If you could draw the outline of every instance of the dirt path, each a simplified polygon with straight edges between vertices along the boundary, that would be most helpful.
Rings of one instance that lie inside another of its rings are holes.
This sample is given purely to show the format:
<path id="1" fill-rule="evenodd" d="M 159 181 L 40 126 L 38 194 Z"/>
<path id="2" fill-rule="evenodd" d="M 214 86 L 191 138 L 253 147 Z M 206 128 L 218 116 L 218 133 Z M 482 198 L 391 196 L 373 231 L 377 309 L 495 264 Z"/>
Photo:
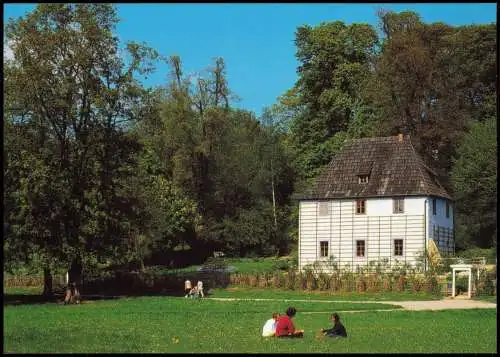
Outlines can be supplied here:
<path id="1" fill-rule="evenodd" d="M 484 302 L 484 301 L 460 299 L 448 299 L 424 301 L 358 301 L 336 300 L 323 300 L 287 299 L 263 299 L 241 298 L 221 298 L 211 297 L 207 299 L 210 299 L 224 301 L 233 301 L 237 300 L 248 301 L 279 301 L 302 302 L 341 303 L 357 303 L 361 304 L 368 303 L 375 303 L 395 305 L 401 306 L 404 310 L 412 310 L 416 311 L 425 310 L 465 309 L 486 308 L 495 308 L 497 307 L 496 303 Z M 368 310 L 371 311 L 390 311 L 396 309 L 381 309 L 379 310 Z M 352 310 L 351 312 L 361 312 L 366 310 Z"/>

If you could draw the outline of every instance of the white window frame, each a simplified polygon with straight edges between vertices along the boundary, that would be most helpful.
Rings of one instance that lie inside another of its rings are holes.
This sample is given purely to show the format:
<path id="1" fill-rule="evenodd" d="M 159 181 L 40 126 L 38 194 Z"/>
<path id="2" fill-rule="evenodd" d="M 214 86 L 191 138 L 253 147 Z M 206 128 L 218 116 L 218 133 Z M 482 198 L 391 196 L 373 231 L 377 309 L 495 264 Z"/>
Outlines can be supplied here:
<path id="1" fill-rule="evenodd" d="M 369 178 L 369 176 L 367 175 L 359 175 L 358 178 L 358 183 L 361 184 L 368 184 Z"/>
<path id="2" fill-rule="evenodd" d="M 355 257 L 358 259 L 365 259 L 366 257 L 366 248 L 367 248 L 366 244 L 366 240 L 364 239 L 359 239 L 355 241 Z M 362 256 L 358 255 L 358 242 L 363 242 L 363 254 Z"/>
<path id="3" fill-rule="evenodd" d="M 393 239 L 393 256 L 398 257 L 404 257 L 405 253 L 404 248 L 404 239 L 402 238 L 395 238 L 397 239 Z M 401 241 L 401 254 L 396 254 L 396 241 Z"/>
<path id="4" fill-rule="evenodd" d="M 329 255 L 329 241 L 325 240 L 319 242 L 319 257 L 322 258 L 327 258 Z M 326 255 L 323 255 L 323 244 L 325 244 L 326 242 Z"/>
<path id="5" fill-rule="evenodd" d="M 355 213 L 358 215 L 365 215 L 366 213 L 367 200 L 363 199 L 360 199 L 355 201 Z M 360 208 L 363 207 L 363 212 L 358 212 L 358 202 L 363 202 L 360 206 Z"/>

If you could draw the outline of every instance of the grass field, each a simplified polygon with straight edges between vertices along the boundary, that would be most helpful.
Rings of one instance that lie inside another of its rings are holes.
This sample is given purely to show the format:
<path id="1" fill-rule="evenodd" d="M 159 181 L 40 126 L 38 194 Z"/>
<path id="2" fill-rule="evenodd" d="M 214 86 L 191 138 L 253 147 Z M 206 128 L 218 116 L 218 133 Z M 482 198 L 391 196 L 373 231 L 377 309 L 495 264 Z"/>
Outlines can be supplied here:
<path id="1" fill-rule="evenodd" d="M 338 293 L 332 294 L 328 292 L 316 291 L 312 291 L 308 292 L 274 289 L 244 288 L 240 287 L 231 287 L 224 289 L 211 289 L 210 292 L 213 297 L 253 298 L 260 299 L 301 299 L 324 300 L 338 300 L 361 301 L 369 300 L 372 301 L 397 301 L 420 300 L 438 300 L 442 298 L 441 296 L 436 296 L 424 293 L 399 292 L 386 293 Z"/>
<path id="2" fill-rule="evenodd" d="M 383 304 L 293 302 L 298 311 L 295 321 L 296 327 L 305 329 L 305 338 L 295 340 L 265 339 L 260 336 L 262 326 L 273 311 L 283 312 L 289 303 L 278 301 L 236 301 L 194 300 L 170 297 L 143 297 L 102 301 L 87 301 L 80 305 L 67 306 L 56 304 L 4 306 L 4 352 L 86 353 L 101 352 L 241 352 L 273 353 L 316 352 L 414 353 L 424 352 L 496 352 L 496 309 L 483 310 L 409 311 L 376 312 L 371 310 L 391 307 Z M 317 335 L 318 328 L 329 327 L 329 314 L 333 311 L 363 310 L 367 312 L 343 312 L 341 316 L 350 336 L 344 340 L 319 339 Z"/>

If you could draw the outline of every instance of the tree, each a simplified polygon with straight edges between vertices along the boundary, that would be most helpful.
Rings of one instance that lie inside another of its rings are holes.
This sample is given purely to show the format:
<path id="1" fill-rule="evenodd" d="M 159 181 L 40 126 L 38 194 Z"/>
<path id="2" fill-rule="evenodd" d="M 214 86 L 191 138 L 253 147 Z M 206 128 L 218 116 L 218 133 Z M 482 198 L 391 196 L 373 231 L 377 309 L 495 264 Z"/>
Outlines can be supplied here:
<path id="1" fill-rule="evenodd" d="M 107 4 L 40 4 L 32 13 L 8 23 L 6 30 L 7 39 L 12 45 L 14 59 L 6 64 L 6 99 L 5 116 L 12 127 L 25 127 L 33 139 L 27 143 L 24 157 L 33 165 L 28 167 L 13 156 L 8 157 L 7 164 L 17 171 L 21 185 L 8 195 L 17 196 L 17 203 L 10 211 L 7 221 L 15 228 L 8 240 L 15 245 L 24 240 L 31 250 L 43 249 L 49 260 L 55 260 L 80 269 L 70 269 L 72 281 L 80 282 L 81 268 L 93 257 L 120 256 L 119 251 L 124 245 L 123 238 L 130 235 L 130 224 L 127 219 L 133 204 L 124 194 L 124 180 L 131 172 L 130 168 L 133 164 L 133 152 L 138 149 L 136 138 L 126 131 L 128 123 L 139 119 L 144 109 L 147 93 L 134 78 L 138 75 L 147 74 L 153 70 L 152 64 L 157 56 L 156 52 L 142 45 L 131 43 L 126 47 L 131 59 L 129 66 L 120 57 L 118 39 L 112 33 L 117 20 L 115 7 Z"/>
<path id="2" fill-rule="evenodd" d="M 375 74 L 366 90 L 380 123 L 378 135 L 391 135 L 401 131 L 410 134 L 415 147 L 429 165 L 436 170 L 443 184 L 450 190 L 450 174 L 456 144 L 465 132 L 469 121 L 476 120 L 492 114 L 495 63 L 493 59 L 495 52 L 494 26 L 486 25 L 453 27 L 442 23 L 424 24 L 417 13 L 411 12 L 394 13 L 381 11 L 379 15 L 382 29 L 385 35 L 375 67 Z"/>
<path id="3" fill-rule="evenodd" d="M 471 244 L 485 248 L 496 245 L 497 223 L 496 215 L 497 203 L 497 153 L 496 130 L 496 118 L 492 117 L 482 122 L 473 123 L 468 134 L 462 140 L 457 150 L 457 156 L 454 160 L 452 175 L 452 181 L 455 193 L 457 221 L 457 243 L 461 249 Z"/>
<path id="4" fill-rule="evenodd" d="M 307 26 L 299 27 L 296 33 L 297 57 L 300 64 L 297 70 L 299 78 L 295 86 L 295 95 L 301 108 L 291 122 L 290 128 L 296 149 L 297 167 L 299 174 L 307 178 L 316 176 L 320 168 L 330 161 L 333 153 L 331 149 L 335 134 L 346 130 L 350 122 L 356 114 L 356 110 L 360 108 L 364 100 L 361 95 L 365 83 L 370 75 L 370 69 L 378 40 L 375 31 L 371 26 L 363 24 L 346 25 L 338 21 L 331 23 L 324 23 L 314 28 Z"/>

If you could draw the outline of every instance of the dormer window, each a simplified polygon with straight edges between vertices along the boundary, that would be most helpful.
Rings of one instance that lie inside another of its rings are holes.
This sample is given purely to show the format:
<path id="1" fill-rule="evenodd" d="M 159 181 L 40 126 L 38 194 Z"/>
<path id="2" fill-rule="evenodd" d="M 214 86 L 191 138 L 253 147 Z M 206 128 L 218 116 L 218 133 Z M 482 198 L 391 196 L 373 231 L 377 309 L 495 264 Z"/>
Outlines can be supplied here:
<path id="1" fill-rule="evenodd" d="M 361 184 L 367 184 L 368 182 L 368 180 L 369 176 L 367 175 L 359 175 L 358 178 L 358 183 Z"/>

